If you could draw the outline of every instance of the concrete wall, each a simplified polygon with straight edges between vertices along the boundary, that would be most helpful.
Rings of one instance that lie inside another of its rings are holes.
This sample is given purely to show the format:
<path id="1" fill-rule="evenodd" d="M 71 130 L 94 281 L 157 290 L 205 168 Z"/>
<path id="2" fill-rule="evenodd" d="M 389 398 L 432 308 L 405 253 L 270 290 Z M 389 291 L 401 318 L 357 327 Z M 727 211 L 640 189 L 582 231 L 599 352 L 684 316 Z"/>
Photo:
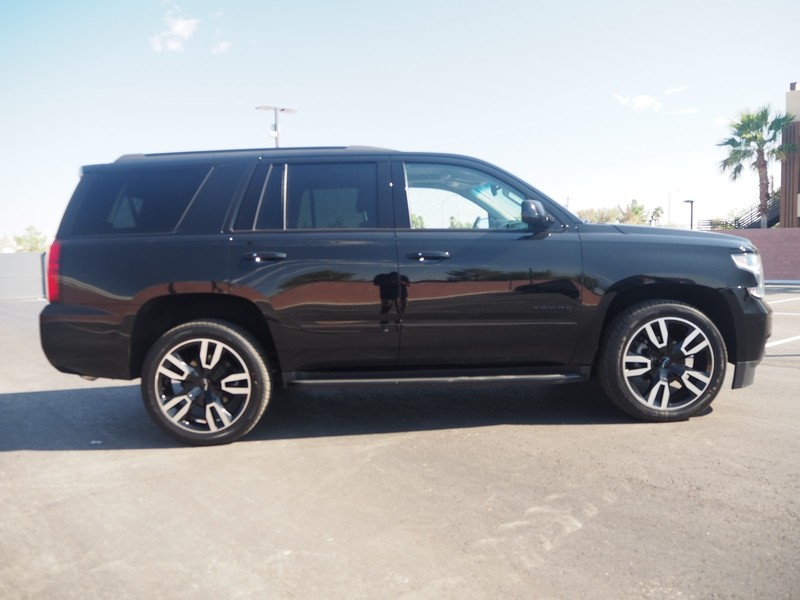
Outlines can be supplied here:
<path id="1" fill-rule="evenodd" d="M 45 296 L 44 281 L 44 254 L 34 253 L 11 253 L 9 254 L 0 254 L 0 299 L 28 299 L 41 298 Z"/>
<path id="2" fill-rule="evenodd" d="M 727 231 L 723 233 L 732 233 L 748 239 L 754 243 L 761 253 L 765 271 L 766 281 L 800 281 L 800 228 L 773 228 L 771 229 L 752 229 Z"/>

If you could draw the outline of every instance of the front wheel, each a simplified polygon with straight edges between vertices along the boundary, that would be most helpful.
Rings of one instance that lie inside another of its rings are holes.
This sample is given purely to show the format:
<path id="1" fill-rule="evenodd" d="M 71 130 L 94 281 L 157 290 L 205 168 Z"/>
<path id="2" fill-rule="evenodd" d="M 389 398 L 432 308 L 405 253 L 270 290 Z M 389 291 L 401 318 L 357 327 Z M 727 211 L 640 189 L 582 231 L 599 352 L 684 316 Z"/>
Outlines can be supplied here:
<path id="1" fill-rule="evenodd" d="M 247 332 L 232 324 L 220 321 L 195 321 L 180 325 L 166 332 L 151 348 L 144 362 L 142 372 L 142 393 L 144 404 L 154 421 L 167 433 L 179 441 L 194 445 L 212 445 L 230 443 L 244 436 L 258 423 L 268 404 L 271 388 L 271 382 L 265 358 L 258 342 Z"/>
<path id="2" fill-rule="evenodd" d="M 725 374 L 727 356 L 724 342 L 716 326 L 701 312 L 686 304 L 669 301 L 648 301 L 634 306 L 617 316 L 608 328 L 600 350 L 598 365 L 600 382 L 609 398 L 620 408 L 634 417 L 649 421 L 671 421 L 682 420 L 702 413 L 712 402 L 720 390 Z"/>

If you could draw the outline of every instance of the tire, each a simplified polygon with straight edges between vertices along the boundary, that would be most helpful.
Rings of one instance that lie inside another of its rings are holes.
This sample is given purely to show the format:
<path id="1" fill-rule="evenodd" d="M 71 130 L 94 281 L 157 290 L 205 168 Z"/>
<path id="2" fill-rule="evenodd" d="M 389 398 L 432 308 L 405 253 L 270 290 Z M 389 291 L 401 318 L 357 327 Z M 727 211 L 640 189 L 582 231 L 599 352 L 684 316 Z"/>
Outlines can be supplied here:
<path id="1" fill-rule="evenodd" d="M 724 379 L 727 360 L 725 344 L 716 326 L 701 312 L 686 304 L 670 301 L 657 300 L 637 304 L 619 315 L 611 322 L 601 345 L 598 364 L 601 385 L 612 402 L 631 416 L 647 421 L 675 421 L 687 419 L 705 412 L 720 390 Z"/>
<path id="2" fill-rule="evenodd" d="M 267 407 L 271 392 L 271 381 L 266 360 L 259 344 L 247 331 L 227 322 L 209 320 L 188 322 L 166 332 L 150 349 L 143 364 L 141 385 L 144 404 L 151 417 L 161 429 L 174 438 L 186 444 L 204 446 L 230 443 L 249 433 L 259 421 Z"/>

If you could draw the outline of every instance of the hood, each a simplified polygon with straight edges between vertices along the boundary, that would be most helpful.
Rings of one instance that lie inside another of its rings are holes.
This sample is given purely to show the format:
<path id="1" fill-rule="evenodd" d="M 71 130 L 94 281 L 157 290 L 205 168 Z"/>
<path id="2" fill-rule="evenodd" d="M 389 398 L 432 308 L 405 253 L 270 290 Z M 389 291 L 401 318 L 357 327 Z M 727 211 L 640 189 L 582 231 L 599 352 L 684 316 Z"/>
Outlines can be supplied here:
<path id="1" fill-rule="evenodd" d="M 754 248 L 753 243 L 746 238 L 726 233 L 658 227 L 616 224 L 591 224 L 583 223 L 577 228 L 581 233 L 614 234 L 622 234 L 627 236 L 643 238 L 642 241 L 659 239 L 673 243 L 683 241 L 690 243 L 709 244 L 732 247 Z"/>

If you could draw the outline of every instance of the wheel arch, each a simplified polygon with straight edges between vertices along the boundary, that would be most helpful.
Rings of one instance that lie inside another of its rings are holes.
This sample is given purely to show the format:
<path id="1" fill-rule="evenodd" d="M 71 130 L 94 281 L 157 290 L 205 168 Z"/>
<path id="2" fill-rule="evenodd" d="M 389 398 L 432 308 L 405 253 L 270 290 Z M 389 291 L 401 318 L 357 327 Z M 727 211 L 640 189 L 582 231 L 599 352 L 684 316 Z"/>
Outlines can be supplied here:
<path id="1" fill-rule="evenodd" d="M 280 372 L 275 345 L 265 317 L 255 304 L 245 299 L 233 296 L 216 294 L 179 294 L 170 296 L 164 296 L 153 299 L 144 304 L 136 314 L 131 331 L 130 370 L 133 378 L 140 376 L 145 356 L 155 341 L 167 331 L 174 327 L 190 321 L 214 319 L 226 321 L 235 324 L 251 333 L 261 345 L 274 371 L 273 376 L 277 376 Z"/>
<path id="2" fill-rule="evenodd" d="M 729 362 L 735 362 L 737 358 L 737 344 L 733 314 L 723 294 L 719 291 L 705 286 L 685 284 L 654 283 L 647 285 L 640 285 L 622 290 L 613 297 L 606 311 L 598 341 L 601 343 L 615 317 L 626 309 L 641 302 L 652 300 L 676 301 L 689 305 L 706 315 L 718 329 L 725 344 Z"/>

